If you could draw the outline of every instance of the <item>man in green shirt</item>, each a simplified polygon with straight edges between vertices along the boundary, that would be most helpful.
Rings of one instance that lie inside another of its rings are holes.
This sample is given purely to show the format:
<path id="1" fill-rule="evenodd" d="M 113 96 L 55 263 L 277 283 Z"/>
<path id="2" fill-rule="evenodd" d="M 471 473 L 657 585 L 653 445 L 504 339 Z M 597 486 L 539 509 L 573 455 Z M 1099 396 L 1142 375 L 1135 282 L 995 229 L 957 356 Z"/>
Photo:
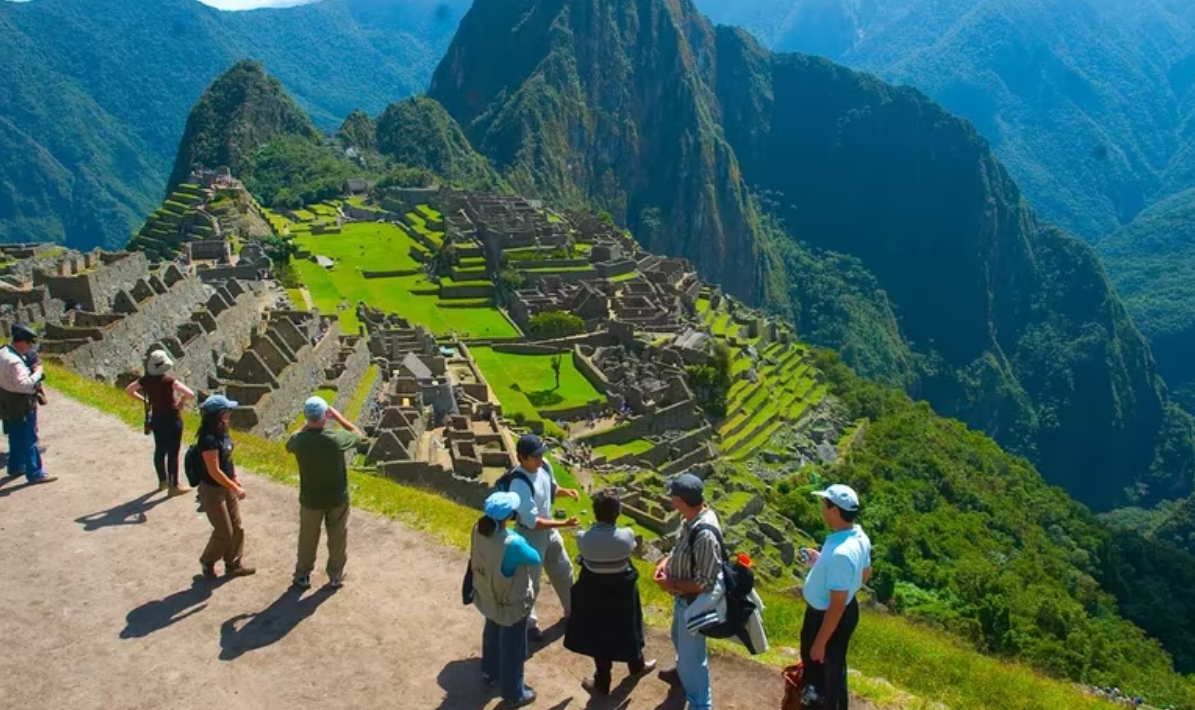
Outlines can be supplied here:
<path id="1" fill-rule="evenodd" d="M 332 588 L 339 588 L 344 583 L 344 569 L 347 559 L 347 527 L 350 507 L 347 476 L 346 453 L 353 450 L 364 438 L 360 430 L 320 397 L 313 396 L 304 403 L 305 426 L 288 439 L 287 448 L 297 459 L 300 472 L 300 528 L 294 584 L 303 590 L 310 587 L 310 575 L 314 568 L 322 525 L 327 528 L 328 563 L 326 568 Z M 336 430 L 327 427 L 329 420 L 337 423 L 344 429 Z"/>

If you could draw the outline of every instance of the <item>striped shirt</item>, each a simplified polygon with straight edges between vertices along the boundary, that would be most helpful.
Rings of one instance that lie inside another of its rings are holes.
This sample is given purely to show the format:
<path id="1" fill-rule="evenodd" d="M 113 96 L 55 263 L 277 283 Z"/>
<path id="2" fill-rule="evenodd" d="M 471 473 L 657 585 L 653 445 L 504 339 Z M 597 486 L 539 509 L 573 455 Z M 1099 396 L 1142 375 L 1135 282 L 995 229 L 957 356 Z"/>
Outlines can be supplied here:
<path id="1" fill-rule="evenodd" d="M 677 544 L 668 560 L 666 571 L 669 579 L 682 582 L 697 582 L 705 592 L 712 590 L 716 582 L 722 559 L 721 550 L 716 537 L 709 531 L 703 531 L 697 535 L 694 544 L 690 547 L 690 531 L 698 524 L 710 525 L 721 531 L 720 524 L 713 510 L 706 508 L 691 521 L 686 521 L 682 526 Z"/>

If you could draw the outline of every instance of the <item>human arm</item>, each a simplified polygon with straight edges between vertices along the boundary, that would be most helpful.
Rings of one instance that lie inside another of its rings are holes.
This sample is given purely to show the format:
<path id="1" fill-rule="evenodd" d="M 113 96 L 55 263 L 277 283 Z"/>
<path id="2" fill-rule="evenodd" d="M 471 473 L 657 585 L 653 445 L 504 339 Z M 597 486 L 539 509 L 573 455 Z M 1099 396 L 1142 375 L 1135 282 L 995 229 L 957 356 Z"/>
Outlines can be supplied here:
<path id="1" fill-rule="evenodd" d="M 574 516 L 565 521 L 556 521 L 543 515 L 544 511 L 539 511 L 535 503 L 533 491 L 529 485 L 520 478 L 515 478 L 510 487 L 511 492 L 518 494 L 520 499 L 520 504 L 517 512 L 519 524 L 526 528 L 539 530 L 546 529 L 554 529 L 568 527 L 574 527 L 579 524 L 579 520 Z"/>
<path id="2" fill-rule="evenodd" d="M 135 399 L 141 402 L 145 402 L 146 398 L 142 392 L 142 387 L 139 380 L 135 380 L 128 385 L 125 389 L 126 394 Z"/>
<path id="3" fill-rule="evenodd" d="M 870 565 L 863 570 L 862 574 L 862 578 L 863 584 L 869 584 L 872 574 L 872 570 Z"/>
<path id="4" fill-rule="evenodd" d="M 44 378 L 44 372 L 40 364 L 31 369 L 20 354 L 7 347 L 0 350 L 0 359 L 3 365 L 3 379 L 4 389 L 14 392 L 31 395 L 36 394 L 39 385 Z"/>
<path id="5" fill-rule="evenodd" d="M 824 661 L 828 642 L 837 628 L 844 614 L 847 605 L 848 591 L 844 590 L 830 590 L 830 605 L 825 613 L 817 635 L 811 650 L 811 660 L 820 663 Z"/>
<path id="6" fill-rule="evenodd" d="M 212 449 L 202 451 L 202 457 L 209 476 L 219 485 L 234 493 L 238 499 L 243 499 L 246 495 L 244 488 L 239 485 L 236 481 L 225 474 L 220 467 L 219 456 L 219 452 Z"/>
<path id="7" fill-rule="evenodd" d="M 363 434 L 357 426 L 342 415 L 338 410 L 333 407 L 329 407 L 328 413 L 329 418 L 336 422 L 344 429 L 360 437 Z"/>
<path id="8" fill-rule="evenodd" d="M 505 547 L 501 567 L 501 572 L 503 576 L 508 578 L 513 577 L 519 566 L 534 566 L 542 563 L 542 557 L 525 539 L 512 532 L 518 538 L 515 542 Z"/>
<path id="9" fill-rule="evenodd" d="M 187 402 L 195 397 L 195 392 L 179 380 L 173 380 L 172 389 L 173 393 L 177 395 L 174 405 L 176 410 L 181 410 Z"/>

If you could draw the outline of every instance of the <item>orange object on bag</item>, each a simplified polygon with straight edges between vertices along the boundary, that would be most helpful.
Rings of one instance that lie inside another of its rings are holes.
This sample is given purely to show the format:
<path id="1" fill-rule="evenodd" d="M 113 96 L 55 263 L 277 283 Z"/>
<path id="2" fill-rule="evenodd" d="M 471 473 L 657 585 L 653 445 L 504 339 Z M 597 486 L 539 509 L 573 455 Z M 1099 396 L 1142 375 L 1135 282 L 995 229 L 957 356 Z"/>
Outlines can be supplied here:
<path id="1" fill-rule="evenodd" d="M 746 568 L 752 568 L 753 562 L 749 555 L 745 553 L 739 553 L 736 558 L 738 563 L 742 566 Z"/>

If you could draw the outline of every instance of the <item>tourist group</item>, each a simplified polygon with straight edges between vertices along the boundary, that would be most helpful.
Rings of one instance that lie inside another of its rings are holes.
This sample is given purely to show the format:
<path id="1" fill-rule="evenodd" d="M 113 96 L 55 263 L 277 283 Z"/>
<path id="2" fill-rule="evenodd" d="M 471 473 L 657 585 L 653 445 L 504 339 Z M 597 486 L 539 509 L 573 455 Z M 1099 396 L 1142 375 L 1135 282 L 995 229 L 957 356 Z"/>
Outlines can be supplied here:
<path id="1" fill-rule="evenodd" d="M 545 642 L 536 607 L 544 572 L 563 605 L 564 647 L 594 660 L 594 674 L 581 684 L 590 695 L 610 695 L 614 663 L 626 664 L 629 676 L 642 676 L 657 670 L 657 660 L 645 658 L 644 621 L 633 557 L 637 542 L 632 528 L 617 526 L 622 506 L 616 490 L 599 490 L 592 495 L 594 525 L 576 533 L 578 575 L 564 545 L 560 530 L 579 526 L 576 517 L 558 521 L 551 512 L 558 497 L 580 499 L 580 492 L 557 485 L 544 441 L 529 433 L 516 442 L 518 465 L 499 479 L 472 531 L 469 561 L 462 587 L 463 600 L 483 614 L 481 683 L 498 690 L 507 708 L 535 703 L 536 694 L 523 677 L 529 645 Z M 655 566 L 652 582 L 674 598 L 671 634 L 676 663 L 658 670 L 658 678 L 683 690 L 690 710 L 709 710 L 713 703 L 706 639 L 738 638 L 754 653 L 767 648 L 761 620 L 762 603 L 751 587 L 750 561 L 731 559 L 724 546 L 720 522 L 706 501 L 703 478 L 688 472 L 668 480 L 667 493 L 683 521 L 671 552 Z M 199 406 L 202 416 L 194 444 L 182 455 L 184 428 L 181 412 L 196 393 L 171 374 L 173 364 L 167 352 L 155 349 L 145 360 L 145 375 L 128 385 L 127 393 L 145 404 L 145 430 L 154 440 L 153 463 L 160 489 L 175 495 L 189 491 L 179 478 L 181 467 L 213 529 L 199 560 L 203 576 L 215 579 L 220 561 L 227 577 L 247 576 L 256 571 L 244 562 L 245 537 L 239 508 L 247 493 L 236 472 L 230 418 L 238 403 L 218 394 L 207 397 Z M 809 568 L 802 591 L 807 604 L 800 649 L 804 678 L 801 708 L 848 709 L 846 654 L 860 614 L 856 595 L 871 575 L 871 542 L 856 521 L 861 506 L 856 492 L 843 484 L 814 493 L 822 499 L 822 517 L 831 531 L 820 551 L 802 548 L 801 559 Z M 300 469 L 300 528 L 293 584 L 310 588 L 321 532 L 327 530 L 327 574 L 332 588 L 344 585 L 350 505 L 346 458 L 365 438 L 359 429 L 319 396 L 303 403 L 303 426 L 286 441 Z M 8 473 L 38 485 L 54 481 L 43 469 L 37 431 L 37 409 L 46 403 L 34 329 L 18 322 L 11 327 L 11 342 L 0 350 L 0 417 L 9 442 Z"/>

